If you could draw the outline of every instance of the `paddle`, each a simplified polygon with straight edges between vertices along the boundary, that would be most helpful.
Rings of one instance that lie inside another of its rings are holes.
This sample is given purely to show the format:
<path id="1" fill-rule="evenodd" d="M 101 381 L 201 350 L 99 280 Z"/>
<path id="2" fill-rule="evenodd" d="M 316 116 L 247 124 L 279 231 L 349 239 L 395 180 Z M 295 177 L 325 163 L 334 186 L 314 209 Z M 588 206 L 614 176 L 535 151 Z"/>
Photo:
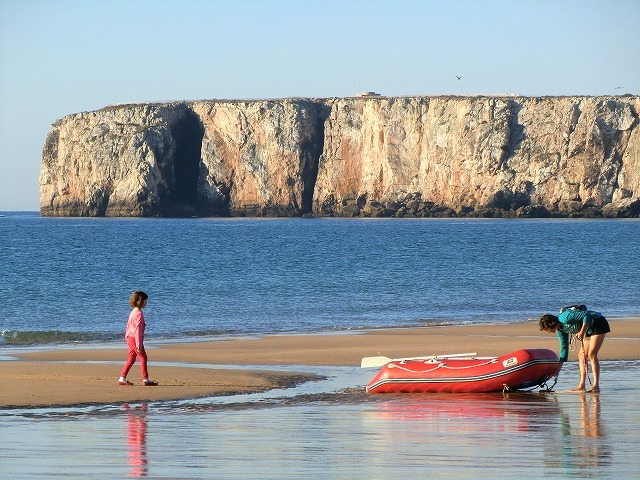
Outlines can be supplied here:
<path id="1" fill-rule="evenodd" d="M 362 358 L 361 364 L 361 368 L 379 367 L 387 364 L 391 362 L 400 362 L 410 360 L 423 360 L 432 359 L 437 360 L 456 357 L 472 357 L 477 355 L 477 353 L 467 353 L 443 355 L 435 355 L 419 357 L 413 357 L 393 359 L 384 356 L 366 357 Z"/>

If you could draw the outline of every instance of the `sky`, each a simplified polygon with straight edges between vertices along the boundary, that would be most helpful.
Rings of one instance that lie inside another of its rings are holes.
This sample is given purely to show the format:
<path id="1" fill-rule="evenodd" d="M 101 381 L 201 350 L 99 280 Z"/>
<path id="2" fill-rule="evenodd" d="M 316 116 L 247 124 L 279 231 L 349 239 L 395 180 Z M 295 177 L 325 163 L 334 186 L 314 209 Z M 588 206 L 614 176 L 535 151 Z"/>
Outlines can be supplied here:
<path id="1" fill-rule="evenodd" d="M 521 94 L 526 96 L 640 94 L 640 0 L 387 0 L 254 0 L 0 0 L 0 211 L 38 210 L 41 151 L 52 123 L 68 114 L 96 110 L 112 104 L 186 100 L 282 98 L 293 97 L 344 97 L 371 90 L 388 96 Z"/>

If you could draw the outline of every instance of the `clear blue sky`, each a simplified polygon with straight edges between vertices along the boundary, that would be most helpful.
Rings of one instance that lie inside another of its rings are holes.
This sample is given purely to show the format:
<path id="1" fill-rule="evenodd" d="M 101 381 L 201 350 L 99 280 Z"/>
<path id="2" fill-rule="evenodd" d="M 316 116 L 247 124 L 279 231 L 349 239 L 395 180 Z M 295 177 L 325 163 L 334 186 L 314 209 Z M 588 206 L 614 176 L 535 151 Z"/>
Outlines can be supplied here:
<path id="1" fill-rule="evenodd" d="M 52 122 L 68 114 L 94 110 L 116 103 L 183 100 L 350 96 L 366 89 L 389 95 L 491 94 L 514 93 L 525 95 L 575 95 L 640 94 L 640 0 L 503 0 L 413 0 L 365 1 L 335 0 L 210 1 L 189 0 L 0 0 L 0 210 L 39 210 L 39 173 L 42 147 Z"/>

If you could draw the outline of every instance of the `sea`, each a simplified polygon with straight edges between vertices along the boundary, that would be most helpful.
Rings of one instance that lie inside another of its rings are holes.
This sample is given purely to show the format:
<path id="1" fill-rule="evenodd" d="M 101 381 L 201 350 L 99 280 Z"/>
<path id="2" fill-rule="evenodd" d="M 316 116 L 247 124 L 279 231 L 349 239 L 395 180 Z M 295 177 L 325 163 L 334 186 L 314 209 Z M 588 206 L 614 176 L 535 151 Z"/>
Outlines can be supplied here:
<path id="1" fill-rule="evenodd" d="M 548 220 L 462 219 L 206 218 L 182 219 L 133 218 L 47 218 L 31 212 L 3 212 L 0 223 L 0 348 L 121 341 L 130 309 L 128 302 L 132 291 L 143 290 L 150 296 L 145 312 L 147 340 L 193 339 L 280 333 L 340 332 L 367 329 L 437 325 L 515 322 L 558 311 L 562 306 L 579 303 L 610 317 L 640 314 L 640 220 L 605 220 L 561 219 Z"/>
<path id="2" fill-rule="evenodd" d="M 284 333 L 351 332 L 378 328 L 516 322 L 558 311 L 564 305 L 581 303 L 611 318 L 640 315 L 640 220 L 531 219 L 463 219 L 197 218 L 191 219 L 43 218 L 32 212 L 0 212 L 0 361 L 10 362 L 15 351 L 63 348 L 91 348 L 122 340 L 132 291 L 143 290 L 149 294 L 146 338 L 149 342 L 194 341 Z M 513 392 L 486 394 L 367 395 L 363 387 L 376 372 L 356 367 L 277 366 L 278 370 L 317 374 L 319 379 L 291 388 L 260 393 L 171 401 L 61 407 L 0 409 L 0 479 L 92 478 L 217 479 L 391 479 L 424 478 L 491 479 L 640 478 L 640 361 L 602 361 L 601 394 L 568 394 L 578 376 L 576 361 L 567 363 L 553 392 Z M 197 365 L 202 368 L 228 368 L 230 376 L 237 366 Z M 266 370 L 273 366 L 241 366 Z"/>

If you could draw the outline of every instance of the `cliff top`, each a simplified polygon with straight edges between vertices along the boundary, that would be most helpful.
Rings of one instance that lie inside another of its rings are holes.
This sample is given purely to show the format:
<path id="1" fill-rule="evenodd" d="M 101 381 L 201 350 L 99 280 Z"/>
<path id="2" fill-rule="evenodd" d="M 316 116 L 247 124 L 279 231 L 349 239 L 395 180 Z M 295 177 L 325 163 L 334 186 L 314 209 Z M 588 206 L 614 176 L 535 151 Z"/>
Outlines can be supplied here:
<path id="1" fill-rule="evenodd" d="M 365 101 L 383 101 L 389 99 L 457 99 L 461 100 L 470 99 L 512 99 L 533 100 L 556 99 L 585 99 L 592 98 L 615 99 L 626 99 L 639 98 L 638 95 L 627 93 L 619 95 L 549 95 L 535 96 L 516 94 L 497 94 L 453 95 L 448 94 L 430 95 L 385 95 L 373 92 L 367 92 L 368 94 L 357 94 L 345 97 L 293 97 L 271 98 L 225 99 L 174 100 L 160 101 L 121 103 L 109 105 L 97 110 L 91 111 L 77 112 L 84 113 L 115 110 L 125 108 L 152 106 L 169 106 L 189 105 L 202 102 L 217 103 L 245 104 L 259 102 L 297 101 L 322 103 L 342 100 Z"/>

